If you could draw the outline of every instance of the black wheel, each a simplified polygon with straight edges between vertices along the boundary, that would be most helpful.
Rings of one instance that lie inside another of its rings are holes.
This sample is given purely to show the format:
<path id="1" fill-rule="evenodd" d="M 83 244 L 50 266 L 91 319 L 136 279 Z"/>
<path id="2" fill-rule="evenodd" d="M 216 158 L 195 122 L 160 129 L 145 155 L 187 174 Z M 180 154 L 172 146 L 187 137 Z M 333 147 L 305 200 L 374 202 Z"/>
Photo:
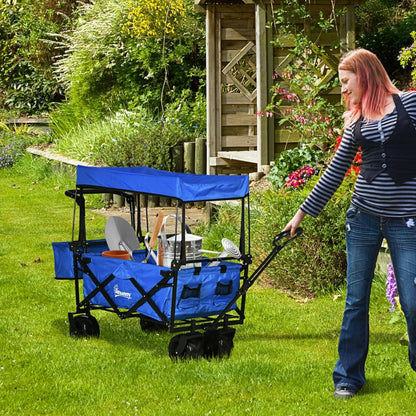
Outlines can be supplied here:
<path id="1" fill-rule="evenodd" d="M 198 359 L 204 355 L 204 338 L 203 334 L 197 333 L 191 334 L 181 334 L 173 337 L 169 344 L 169 355 L 171 359 Z"/>
<path id="2" fill-rule="evenodd" d="M 207 330 L 204 335 L 204 356 L 208 359 L 215 357 L 221 358 L 230 356 L 231 351 L 234 347 L 233 340 L 235 333 L 235 328 L 223 328 L 221 329 L 211 330 Z"/>
<path id="3" fill-rule="evenodd" d="M 204 357 L 208 359 L 215 357 L 218 355 L 218 330 L 209 330 L 205 332 L 204 337 Z"/>
<path id="4" fill-rule="evenodd" d="M 235 328 L 224 328 L 220 330 L 219 329 L 218 342 L 218 357 L 221 358 L 225 357 L 229 357 L 234 346 L 233 341 L 233 340 L 235 333 Z"/>
<path id="5" fill-rule="evenodd" d="M 159 321 L 154 320 L 145 318 L 140 318 L 140 325 L 142 330 L 145 331 L 165 331 L 167 330 L 167 326 L 163 323 Z"/>
<path id="6" fill-rule="evenodd" d="M 94 316 L 90 315 L 78 315 L 74 316 L 71 314 L 69 314 L 70 336 L 79 337 L 99 337 L 100 331 L 98 322 Z"/>

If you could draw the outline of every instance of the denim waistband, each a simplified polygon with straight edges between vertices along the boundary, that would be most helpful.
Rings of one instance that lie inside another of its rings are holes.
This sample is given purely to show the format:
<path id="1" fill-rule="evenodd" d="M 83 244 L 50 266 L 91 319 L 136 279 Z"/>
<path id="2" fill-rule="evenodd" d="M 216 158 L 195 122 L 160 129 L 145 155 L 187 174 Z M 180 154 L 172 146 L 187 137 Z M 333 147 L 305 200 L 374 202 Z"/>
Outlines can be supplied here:
<path id="1" fill-rule="evenodd" d="M 354 208 L 361 212 L 374 217 L 377 218 L 392 219 L 390 220 L 397 219 L 402 219 L 415 218 L 416 220 L 416 213 L 409 213 L 411 212 L 398 216 L 391 216 L 387 215 L 377 214 L 368 210 L 367 209 L 357 205 L 356 203 L 352 201 L 350 205 L 350 208 Z"/>

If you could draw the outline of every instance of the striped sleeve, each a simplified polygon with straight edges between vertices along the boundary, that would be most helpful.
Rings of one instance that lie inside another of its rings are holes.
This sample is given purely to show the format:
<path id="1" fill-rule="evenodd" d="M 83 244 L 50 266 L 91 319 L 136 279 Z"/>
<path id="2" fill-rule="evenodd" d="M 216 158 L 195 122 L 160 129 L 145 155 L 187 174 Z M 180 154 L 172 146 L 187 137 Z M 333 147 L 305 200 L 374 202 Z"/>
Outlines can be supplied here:
<path id="1" fill-rule="evenodd" d="M 349 126 L 345 131 L 339 147 L 335 154 L 333 159 L 315 186 L 306 200 L 300 207 L 302 211 L 314 217 L 317 217 L 342 183 L 346 173 L 350 166 L 358 150 L 358 146 L 353 137 L 353 126 Z"/>

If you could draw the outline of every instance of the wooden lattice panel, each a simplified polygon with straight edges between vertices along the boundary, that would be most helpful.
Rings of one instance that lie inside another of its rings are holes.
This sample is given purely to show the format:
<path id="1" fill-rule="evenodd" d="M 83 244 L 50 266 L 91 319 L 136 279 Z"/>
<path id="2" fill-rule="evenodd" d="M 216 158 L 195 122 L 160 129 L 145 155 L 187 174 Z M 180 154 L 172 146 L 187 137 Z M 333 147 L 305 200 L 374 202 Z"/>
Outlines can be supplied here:
<path id="1" fill-rule="evenodd" d="M 327 51 L 326 55 L 322 55 L 313 62 L 309 61 L 306 56 L 310 51 L 305 51 L 305 55 L 304 58 L 295 57 L 293 53 L 288 52 L 274 69 L 275 79 L 278 82 L 284 82 L 284 78 L 283 74 L 286 72 L 289 65 L 293 66 L 306 68 L 317 77 L 317 87 L 328 83 L 337 76 L 338 58 L 331 52 Z"/>
<path id="2" fill-rule="evenodd" d="M 257 94 L 256 71 L 256 65 L 255 44 L 250 41 L 239 51 L 223 69 L 222 72 L 226 76 L 230 83 L 227 87 L 228 92 L 232 91 L 234 92 L 243 94 L 250 102 L 255 102 Z"/>

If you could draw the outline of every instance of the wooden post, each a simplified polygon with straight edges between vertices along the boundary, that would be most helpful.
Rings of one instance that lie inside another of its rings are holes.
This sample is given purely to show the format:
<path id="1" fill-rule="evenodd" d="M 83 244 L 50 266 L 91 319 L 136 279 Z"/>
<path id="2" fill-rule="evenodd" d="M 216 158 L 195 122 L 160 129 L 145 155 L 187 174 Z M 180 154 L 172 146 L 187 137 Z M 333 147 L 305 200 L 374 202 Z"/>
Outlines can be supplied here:
<path id="1" fill-rule="evenodd" d="M 184 172 L 184 160 L 183 162 L 184 156 L 184 150 L 183 143 L 179 143 L 172 148 L 172 159 L 174 164 L 174 168 L 175 172 Z"/>
<path id="2" fill-rule="evenodd" d="M 206 174 L 206 139 L 204 138 L 196 138 L 195 145 L 195 173 L 198 174 Z"/>
<path id="3" fill-rule="evenodd" d="M 113 200 L 113 194 L 109 193 L 105 193 L 103 194 L 102 195 L 102 200 L 106 207 L 108 207 L 112 204 Z"/>
<path id="4" fill-rule="evenodd" d="M 170 207 L 171 205 L 171 199 L 167 197 L 164 197 L 160 196 L 159 199 L 159 206 L 162 207 Z"/>
<path id="5" fill-rule="evenodd" d="M 274 67 L 273 62 L 273 52 L 274 48 L 272 42 L 274 39 L 273 31 L 271 27 L 266 28 L 266 39 L 267 49 L 266 53 L 267 57 L 267 79 L 263 81 L 266 82 L 267 91 L 267 103 L 270 103 L 272 100 L 272 95 L 271 88 L 273 84 Z M 271 162 L 275 160 L 275 117 L 268 117 L 267 126 L 268 159 Z M 272 10 L 270 6 L 266 10 L 267 15 L 272 15 Z"/>
<path id="6" fill-rule="evenodd" d="M 195 142 L 185 142 L 184 145 L 184 172 L 187 173 L 195 173 Z"/>
<path id="7" fill-rule="evenodd" d="M 215 166 L 211 167 L 210 158 L 215 158 L 217 154 L 217 140 L 218 130 L 221 128 L 220 123 L 221 117 L 217 118 L 220 114 L 220 108 L 218 108 L 218 101 L 221 97 L 217 97 L 217 82 L 220 77 L 219 71 L 217 68 L 217 62 L 218 54 L 217 47 L 220 42 L 220 38 L 217 40 L 217 35 L 221 33 L 216 30 L 215 16 L 216 14 L 216 4 L 206 4 L 206 62 L 207 70 L 206 68 L 207 114 L 207 150 L 208 154 L 207 163 L 207 171 L 211 174 L 217 173 L 216 172 Z"/>
<path id="8" fill-rule="evenodd" d="M 264 111 L 268 101 L 267 74 L 268 67 L 267 62 L 267 52 L 266 13 L 265 6 L 262 4 L 256 4 L 255 7 L 256 33 L 256 62 L 257 104 L 257 111 Z M 263 116 L 261 117 L 257 117 L 257 172 L 261 171 L 261 166 L 269 164 L 269 151 L 267 125 L 268 124 L 267 117 Z"/>
<path id="9" fill-rule="evenodd" d="M 355 48 L 355 4 L 349 4 L 346 9 L 346 13 L 341 16 L 340 23 L 340 31 L 342 43 L 341 46 L 341 53 L 344 53 L 350 50 Z"/>
<path id="10" fill-rule="evenodd" d="M 123 196 L 116 194 L 113 195 L 113 200 L 116 207 L 124 207 L 125 203 L 125 198 Z"/>
<path id="11" fill-rule="evenodd" d="M 148 207 L 151 208 L 158 207 L 159 205 L 159 196 L 153 195 L 149 195 L 148 202 Z"/>

